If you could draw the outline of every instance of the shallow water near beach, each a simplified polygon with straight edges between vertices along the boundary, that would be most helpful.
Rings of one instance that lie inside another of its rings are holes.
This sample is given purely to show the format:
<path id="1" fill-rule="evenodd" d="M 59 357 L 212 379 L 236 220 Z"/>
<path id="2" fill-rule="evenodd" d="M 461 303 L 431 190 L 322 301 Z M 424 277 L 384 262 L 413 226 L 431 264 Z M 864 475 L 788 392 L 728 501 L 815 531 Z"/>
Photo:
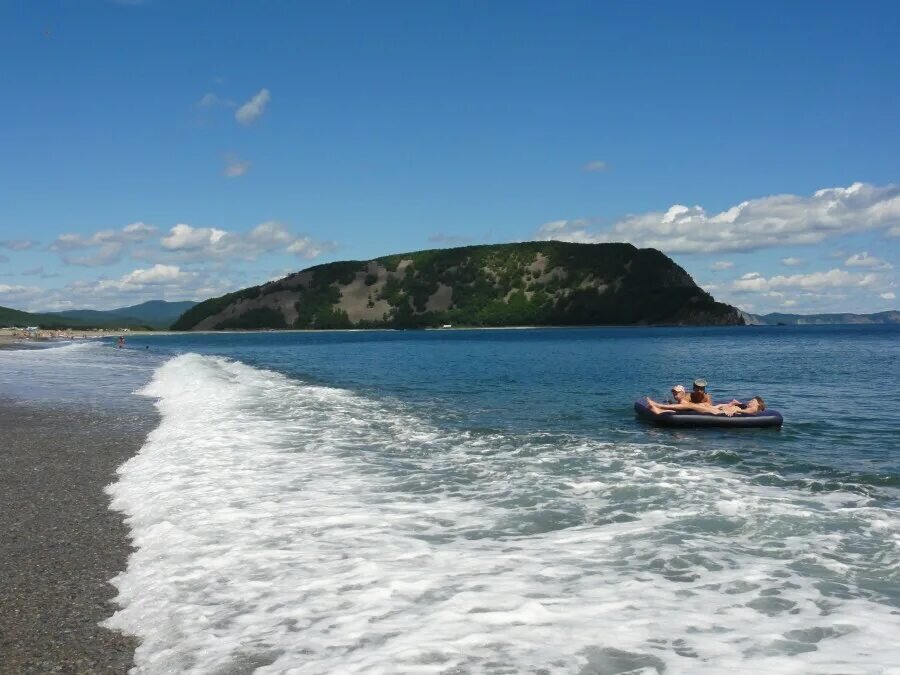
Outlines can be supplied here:
<path id="1" fill-rule="evenodd" d="M 130 337 L 125 351 L 102 342 L 0 354 L 0 381 L 7 396 L 46 401 L 64 399 L 140 417 L 156 404 L 162 421 L 109 489 L 113 507 L 125 514 L 137 548 L 126 571 L 114 579 L 121 607 L 105 624 L 138 636 L 137 673 L 344 672 L 517 673 L 888 672 L 900 662 L 900 423 L 890 408 L 900 397 L 900 328 L 838 326 L 693 329 L 607 329 L 229 334 Z M 663 398 L 670 384 L 706 377 L 716 398 L 761 396 L 787 420 L 779 430 L 667 430 L 650 428 L 633 419 L 632 402 L 643 395 Z"/>

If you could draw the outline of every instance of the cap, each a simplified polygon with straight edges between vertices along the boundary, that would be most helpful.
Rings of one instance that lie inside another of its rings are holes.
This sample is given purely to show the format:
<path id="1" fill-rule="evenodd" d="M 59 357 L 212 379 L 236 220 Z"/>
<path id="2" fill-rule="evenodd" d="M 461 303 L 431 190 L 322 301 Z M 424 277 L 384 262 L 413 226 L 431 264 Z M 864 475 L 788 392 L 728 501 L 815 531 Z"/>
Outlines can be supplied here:
<path id="1" fill-rule="evenodd" d="M 672 391 L 675 392 L 685 392 L 685 388 L 683 385 L 679 384 L 672 387 Z"/>
<path id="2" fill-rule="evenodd" d="M 702 378 L 698 378 L 693 381 L 693 385 L 698 388 L 706 388 L 708 384 L 706 380 Z"/>

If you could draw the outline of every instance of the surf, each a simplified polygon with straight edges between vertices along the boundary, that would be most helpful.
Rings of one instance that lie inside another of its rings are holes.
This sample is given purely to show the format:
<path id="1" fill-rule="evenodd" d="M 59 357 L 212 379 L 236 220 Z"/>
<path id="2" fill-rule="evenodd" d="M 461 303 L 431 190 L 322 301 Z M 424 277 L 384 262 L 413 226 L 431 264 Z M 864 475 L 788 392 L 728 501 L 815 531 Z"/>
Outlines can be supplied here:
<path id="1" fill-rule="evenodd" d="M 681 464 L 677 449 L 658 443 L 607 442 L 558 434 L 487 433 L 443 429 L 397 401 L 306 382 L 225 358 L 185 353 L 162 364 L 140 393 L 156 402 L 162 421 L 108 489 L 113 508 L 125 514 L 136 547 L 125 572 L 113 579 L 120 609 L 103 624 L 140 637 L 134 672 L 475 672 L 617 670 L 682 672 L 767 671 L 867 672 L 899 660 L 897 602 L 884 580 L 898 582 L 900 530 L 897 514 L 856 493 L 836 491 L 821 494 L 754 484 L 726 468 Z"/>

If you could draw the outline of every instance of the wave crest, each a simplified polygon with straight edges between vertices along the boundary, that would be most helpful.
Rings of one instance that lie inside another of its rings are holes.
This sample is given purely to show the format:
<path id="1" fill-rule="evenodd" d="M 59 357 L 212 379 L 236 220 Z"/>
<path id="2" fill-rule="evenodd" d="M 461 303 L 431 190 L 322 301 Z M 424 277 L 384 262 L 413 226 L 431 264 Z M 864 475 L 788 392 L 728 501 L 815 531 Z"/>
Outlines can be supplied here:
<path id="1" fill-rule="evenodd" d="M 104 625 L 140 636 L 135 672 L 414 672 L 607 671 L 721 672 L 726 669 L 775 672 L 869 670 L 900 660 L 895 638 L 899 623 L 887 590 L 897 588 L 898 514 L 874 507 L 857 494 L 817 495 L 751 484 L 723 468 L 681 466 L 667 446 L 597 442 L 573 437 L 446 432 L 391 401 L 378 401 L 337 389 L 310 385 L 226 359 L 187 354 L 161 365 L 142 393 L 155 398 L 163 419 L 109 490 L 114 508 L 126 514 L 136 548 L 126 571 L 114 579 L 121 608 Z M 873 555 L 873 535 L 885 543 Z"/>

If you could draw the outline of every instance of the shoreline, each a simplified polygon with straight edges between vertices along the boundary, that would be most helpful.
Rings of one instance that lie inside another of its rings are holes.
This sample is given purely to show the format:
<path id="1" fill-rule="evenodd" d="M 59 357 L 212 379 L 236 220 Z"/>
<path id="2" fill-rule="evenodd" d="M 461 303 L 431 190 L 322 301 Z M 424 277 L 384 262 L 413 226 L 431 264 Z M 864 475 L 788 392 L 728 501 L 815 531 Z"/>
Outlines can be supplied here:
<path id="1" fill-rule="evenodd" d="M 147 434 L 159 420 L 154 414 L 139 414 L 53 403 L 36 403 L 0 398 L 0 426 L 4 431 L 3 451 L 0 455 L 0 559 L 0 646 L 4 672 L 31 673 L 64 672 L 124 673 L 131 667 L 137 639 L 102 627 L 98 624 L 113 614 L 116 589 L 108 582 L 125 568 L 132 549 L 129 530 L 120 514 L 111 510 L 104 488 L 116 479 L 116 468 L 139 451 Z"/>
<path id="2" fill-rule="evenodd" d="M 122 332 L 116 331 L 99 330 L 93 331 L 82 330 L 50 331 L 39 331 L 33 335 L 27 335 L 21 330 L 15 330 L 7 328 L 0 328 L 0 349 L 4 349 L 53 344 L 62 342 L 94 340 L 118 336 Z"/>

